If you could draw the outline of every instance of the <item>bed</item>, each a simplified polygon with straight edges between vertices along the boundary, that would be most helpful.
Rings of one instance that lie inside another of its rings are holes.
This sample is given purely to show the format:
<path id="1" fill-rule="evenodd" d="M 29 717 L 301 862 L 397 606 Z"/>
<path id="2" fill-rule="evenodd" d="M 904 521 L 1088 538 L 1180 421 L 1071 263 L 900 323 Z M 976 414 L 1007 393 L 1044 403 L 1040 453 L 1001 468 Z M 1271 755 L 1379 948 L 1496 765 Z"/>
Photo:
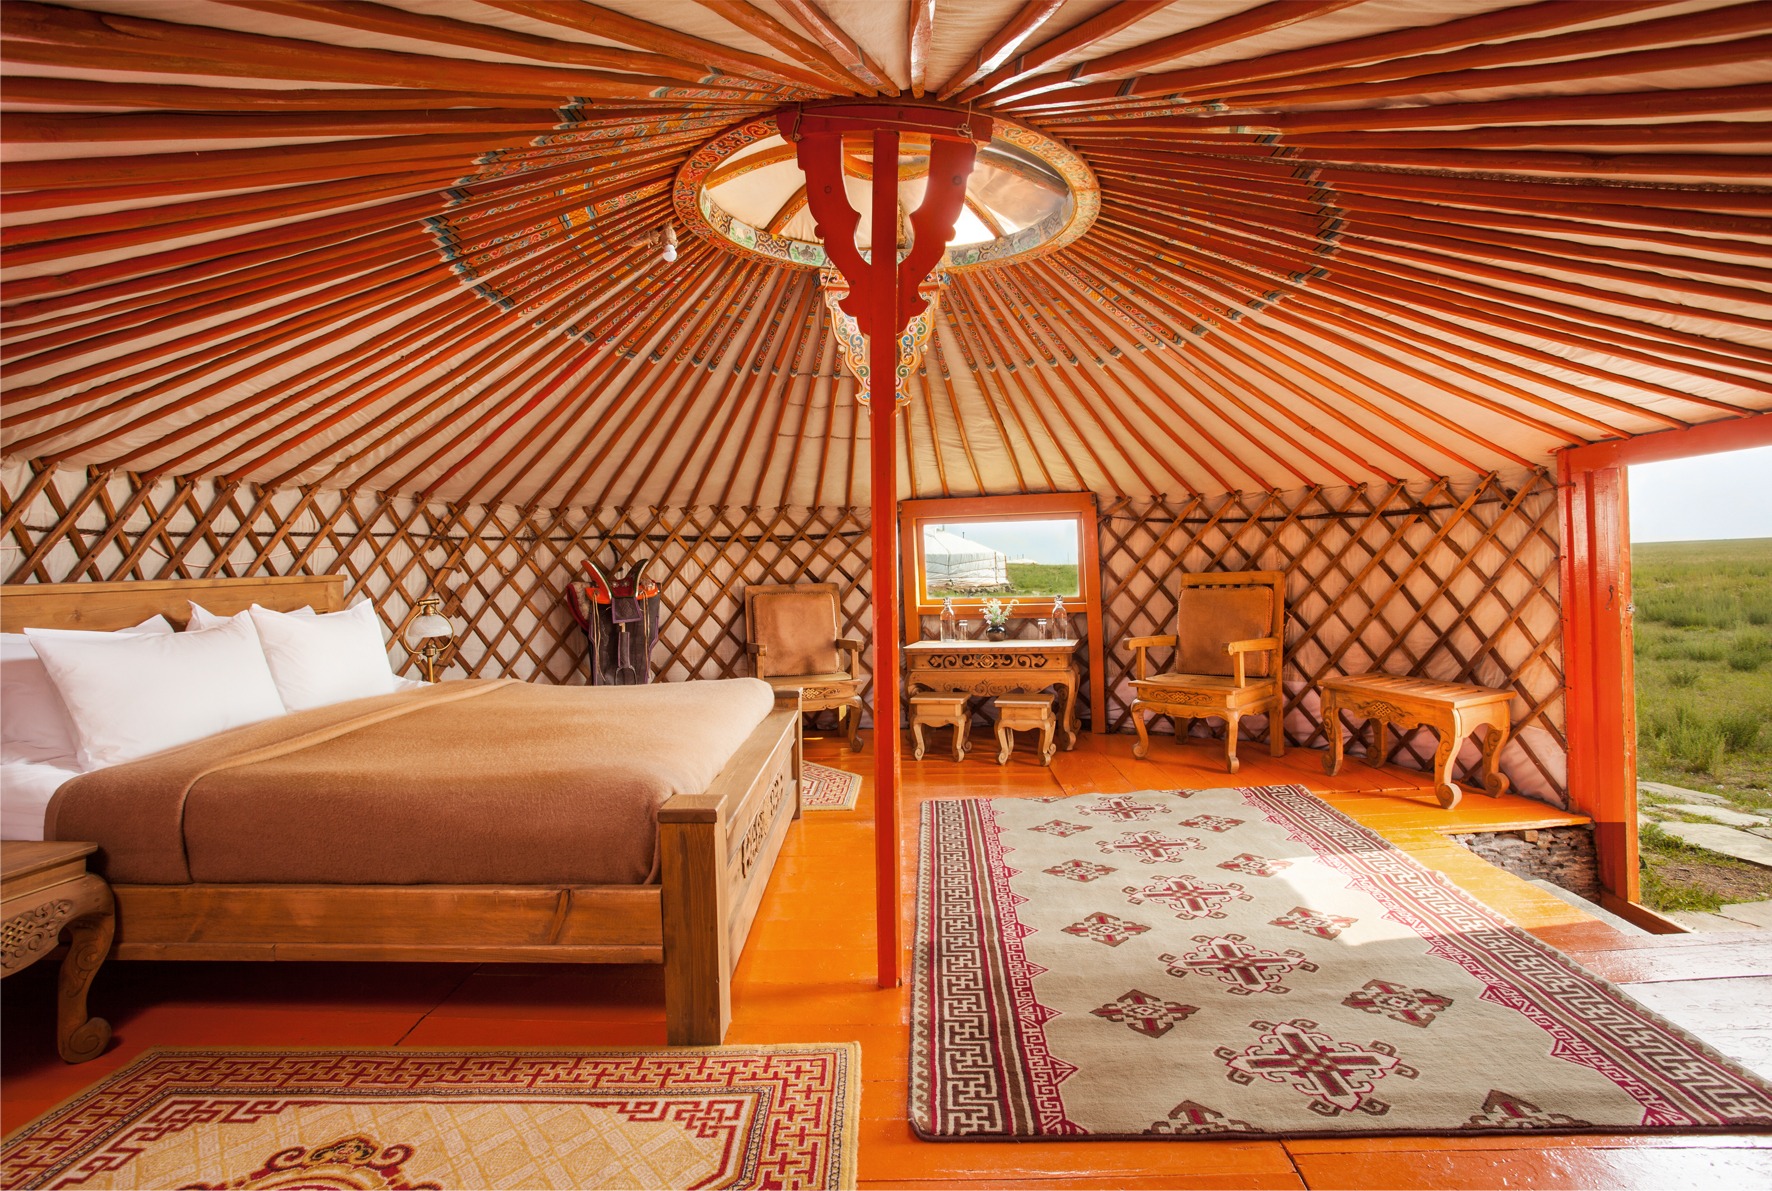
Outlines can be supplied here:
<path id="1" fill-rule="evenodd" d="M 113 958 L 224 961 L 489 961 L 663 964 L 668 1040 L 677 1046 L 720 1043 L 730 1020 L 730 981 L 790 822 L 799 816 L 800 743 L 797 699 L 775 699 L 704 790 L 674 794 L 658 808 L 655 883 L 584 883 L 570 869 L 508 881 L 480 871 L 474 883 L 440 883 L 434 873 L 419 873 L 414 884 L 353 883 L 336 871 L 298 881 L 242 880 L 213 854 L 184 880 L 158 873 L 151 881 L 114 880 L 117 930 Z M 346 602 L 342 576 L 12 585 L 0 588 L 0 628 L 12 633 L 28 627 L 116 630 L 160 613 L 182 627 L 193 599 L 221 616 L 248 608 L 341 610 Z M 544 698 L 549 689 L 509 683 L 518 699 Z M 500 682 L 481 699 L 448 692 L 454 702 L 492 704 Z M 228 880 L 201 879 L 205 869 L 232 874 Z M 430 691 L 381 698 L 432 698 Z"/>

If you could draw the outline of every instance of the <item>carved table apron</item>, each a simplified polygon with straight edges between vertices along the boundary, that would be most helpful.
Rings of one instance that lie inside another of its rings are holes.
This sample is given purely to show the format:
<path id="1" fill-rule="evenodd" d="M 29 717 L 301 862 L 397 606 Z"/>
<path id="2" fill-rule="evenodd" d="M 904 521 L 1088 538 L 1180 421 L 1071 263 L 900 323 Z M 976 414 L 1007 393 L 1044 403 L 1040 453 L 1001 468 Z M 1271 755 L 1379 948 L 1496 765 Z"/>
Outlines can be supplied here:
<path id="1" fill-rule="evenodd" d="M 1384 761 L 1387 722 L 1404 727 L 1424 726 L 1435 730 L 1439 738 L 1434 767 L 1435 793 L 1443 808 L 1455 808 L 1463 792 L 1451 779 L 1452 764 L 1462 740 L 1479 726 L 1489 726 L 1482 747 L 1484 791 L 1492 797 L 1507 793 L 1510 780 L 1498 770 L 1499 757 L 1511 730 L 1509 704 L 1511 693 L 1477 686 L 1374 673 L 1323 679 L 1321 712 L 1330 747 L 1324 758 L 1324 769 L 1333 777 L 1341 767 L 1343 751 L 1339 713 L 1343 711 L 1372 720 L 1374 739 L 1370 761 L 1375 767 Z"/>
<path id="2" fill-rule="evenodd" d="M 1080 709 L 1077 696 L 1082 675 L 1076 656 L 1080 640 L 1009 640 L 998 642 L 979 640 L 946 641 L 924 640 L 905 645 L 906 672 L 905 692 L 961 692 L 980 695 L 1036 693 L 1055 687 L 1061 702 L 1057 717 L 1063 749 L 1074 749 L 1080 725 Z"/>

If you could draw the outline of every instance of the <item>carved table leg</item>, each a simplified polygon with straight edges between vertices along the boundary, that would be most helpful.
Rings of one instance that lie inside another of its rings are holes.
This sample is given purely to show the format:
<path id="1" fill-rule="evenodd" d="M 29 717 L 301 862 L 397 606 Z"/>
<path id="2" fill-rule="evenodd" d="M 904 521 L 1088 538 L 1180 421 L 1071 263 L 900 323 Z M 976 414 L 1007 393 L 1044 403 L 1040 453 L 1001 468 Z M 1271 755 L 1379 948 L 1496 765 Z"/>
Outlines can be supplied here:
<path id="1" fill-rule="evenodd" d="M 1435 756 L 1433 772 L 1435 783 L 1435 794 L 1442 808 L 1450 810 L 1456 808 L 1462 795 L 1460 787 L 1451 780 L 1453 761 L 1462 738 L 1455 725 L 1438 726 L 1439 742 Z"/>
<path id="2" fill-rule="evenodd" d="M 1133 754 L 1136 759 L 1144 759 L 1148 754 L 1150 743 L 1146 719 L 1148 712 L 1148 706 L 1140 700 L 1133 702 L 1130 712 L 1138 737 L 1138 742 L 1134 745 Z"/>
<path id="3" fill-rule="evenodd" d="M 969 716 L 963 716 L 954 721 L 954 735 L 953 746 L 954 758 L 956 762 L 963 760 L 965 753 L 971 749 Z"/>
<path id="4" fill-rule="evenodd" d="M 1190 739 L 1192 728 L 1195 722 L 1195 718 L 1190 716 L 1184 717 L 1171 717 L 1175 728 L 1175 740 L 1178 745 L 1186 743 Z"/>
<path id="5" fill-rule="evenodd" d="M 1343 759 L 1342 727 L 1339 716 L 1339 704 L 1332 693 L 1324 697 L 1321 707 L 1322 721 L 1326 732 L 1328 748 L 1323 758 L 1323 766 L 1327 775 L 1334 776 L 1339 772 Z"/>
<path id="6" fill-rule="evenodd" d="M 1490 797 L 1499 797 L 1510 790 L 1510 779 L 1499 770 L 1499 758 L 1508 738 L 1511 725 L 1505 711 L 1499 722 L 1491 722 L 1482 745 L 1482 755 L 1484 790 Z"/>
<path id="7" fill-rule="evenodd" d="M 914 760 L 922 760 L 925 754 L 924 725 L 919 721 L 912 721 L 911 730 L 914 742 L 913 756 Z"/>
<path id="8" fill-rule="evenodd" d="M 999 751 L 997 759 L 1000 765 L 1006 764 L 1012 752 L 1013 746 L 1013 730 L 998 724 L 997 735 L 999 743 Z"/>
<path id="9" fill-rule="evenodd" d="M 1040 748 L 1040 761 L 1043 766 L 1049 766 L 1055 753 L 1054 739 L 1055 729 L 1054 724 L 1049 722 L 1041 727 Z"/>
<path id="10" fill-rule="evenodd" d="M 1063 680 L 1056 683 L 1064 700 L 1063 710 L 1059 713 L 1058 722 L 1061 732 L 1062 747 L 1068 751 L 1075 749 L 1080 727 L 1079 682 L 1077 674 L 1072 672 Z"/>
<path id="11" fill-rule="evenodd" d="M 1373 739 L 1372 752 L 1368 759 L 1370 764 L 1375 768 L 1383 765 L 1387 755 L 1387 721 L 1380 715 L 1373 715 L 1370 721 Z"/>
<path id="12" fill-rule="evenodd" d="M 65 1062 L 78 1063 L 94 1058 L 104 1051 L 111 1037 L 111 1028 L 106 1020 L 88 1015 L 87 998 L 91 983 L 110 949 L 114 932 L 114 920 L 109 889 L 93 878 L 103 893 L 103 909 L 69 923 L 70 948 L 60 970 L 58 985 L 58 1051 Z"/>

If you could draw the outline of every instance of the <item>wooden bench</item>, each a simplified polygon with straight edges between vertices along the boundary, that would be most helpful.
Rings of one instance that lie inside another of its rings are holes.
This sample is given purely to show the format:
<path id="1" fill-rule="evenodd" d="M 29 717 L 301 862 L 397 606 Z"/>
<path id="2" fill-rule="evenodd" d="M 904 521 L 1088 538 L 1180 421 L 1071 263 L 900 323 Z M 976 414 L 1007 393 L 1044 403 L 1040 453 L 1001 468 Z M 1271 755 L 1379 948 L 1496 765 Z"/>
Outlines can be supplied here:
<path id="1" fill-rule="evenodd" d="M 1507 793 L 1510 780 L 1498 770 L 1498 759 L 1511 731 L 1509 704 L 1512 693 L 1476 686 L 1377 673 L 1367 673 L 1324 679 L 1321 684 L 1322 718 L 1330 742 L 1323 766 L 1331 777 L 1339 772 L 1344 754 L 1339 714 L 1343 711 L 1372 720 L 1373 742 L 1368 761 L 1376 767 L 1383 764 L 1386 754 L 1386 725 L 1432 728 L 1440 737 L 1433 768 L 1436 795 L 1442 808 L 1456 807 L 1463 791 L 1451 779 L 1452 762 L 1463 740 L 1479 726 L 1490 727 L 1482 744 L 1484 791 L 1492 797 Z"/>
<path id="2" fill-rule="evenodd" d="M 954 732 L 953 747 L 954 761 L 961 761 L 971 748 L 970 733 L 971 723 L 970 696 L 963 694 L 944 693 L 940 694 L 917 694 L 910 697 L 911 713 L 910 726 L 915 743 L 914 759 L 922 760 L 926 750 L 924 727 L 951 726 Z"/>
<path id="3" fill-rule="evenodd" d="M 996 703 L 998 713 L 997 734 L 1000 746 L 998 757 L 999 764 L 1006 764 L 1013 750 L 1014 732 L 1018 730 L 1037 730 L 1041 733 L 1037 756 L 1041 764 L 1049 766 L 1055 751 L 1054 738 L 1056 718 L 1053 708 L 1054 695 L 1035 693 L 997 696 Z"/>

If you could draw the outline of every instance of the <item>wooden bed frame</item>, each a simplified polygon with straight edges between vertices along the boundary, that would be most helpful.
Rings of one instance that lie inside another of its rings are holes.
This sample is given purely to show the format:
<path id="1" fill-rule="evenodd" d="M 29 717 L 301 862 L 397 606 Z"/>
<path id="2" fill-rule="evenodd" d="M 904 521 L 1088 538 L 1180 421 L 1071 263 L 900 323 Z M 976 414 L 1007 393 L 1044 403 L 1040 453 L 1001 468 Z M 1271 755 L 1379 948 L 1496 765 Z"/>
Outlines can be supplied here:
<path id="1" fill-rule="evenodd" d="M 721 1043 L 731 1017 L 731 978 L 790 822 L 800 815 L 801 749 L 797 698 L 790 694 L 753 732 L 705 792 L 673 797 L 659 810 L 662 884 L 650 886 L 342 886 L 246 884 L 116 885 L 115 958 L 172 960 L 459 961 L 664 964 L 668 1041 L 675 1046 Z M 277 610 L 340 611 L 346 598 L 342 576 L 303 577 L 12 585 L 0 586 L 0 629 L 15 632 L 26 626 L 113 630 L 161 614 L 182 628 L 192 599 L 223 616 L 257 604 Z"/>

